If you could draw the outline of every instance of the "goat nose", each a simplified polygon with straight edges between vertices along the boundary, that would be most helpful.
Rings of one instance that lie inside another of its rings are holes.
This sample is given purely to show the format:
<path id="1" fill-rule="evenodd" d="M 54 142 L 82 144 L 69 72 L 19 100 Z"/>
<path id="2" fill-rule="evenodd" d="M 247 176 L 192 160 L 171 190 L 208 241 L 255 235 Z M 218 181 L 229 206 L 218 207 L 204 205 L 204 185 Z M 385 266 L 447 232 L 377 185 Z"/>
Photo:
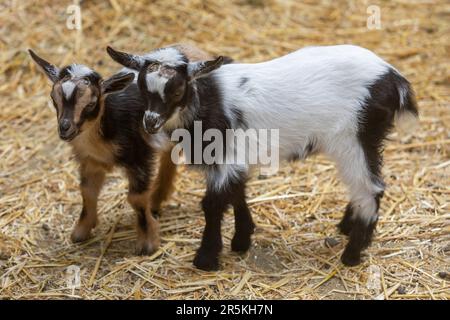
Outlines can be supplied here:
<path id="1" fill-rule="evenodd" d="M 68 130 L 69 128 L 70 130 L 71 125 L 70 121 L 66 119 L 63 119 L 60 123 L 59 127 L 61 132 L 64 132 Z"/>

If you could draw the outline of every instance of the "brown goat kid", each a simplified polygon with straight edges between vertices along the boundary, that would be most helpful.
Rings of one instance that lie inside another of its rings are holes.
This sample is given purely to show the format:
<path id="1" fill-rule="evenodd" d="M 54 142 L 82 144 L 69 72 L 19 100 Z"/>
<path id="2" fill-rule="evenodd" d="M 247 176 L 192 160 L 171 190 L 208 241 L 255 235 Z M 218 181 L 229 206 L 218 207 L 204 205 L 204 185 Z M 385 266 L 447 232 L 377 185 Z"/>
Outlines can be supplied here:
<path id="1" fill-rule="evenodd" d="M 83 65 L 73 64 L 60 69 L 36 55 L 33 51 L 29 50 L 31 57 L 53 83 L 51 95 L 57 114 L 59 137 L 70 144 L 80 166 L 80 186 L 83 202 L 82 212 L 71 236 L 72 242 L 81 242 L 89 238 L 92 230 L 97 224 L 97 201 L 107 173 L 117 166 L 125 169 L 129 182 L 128 201 L 136 212 L 138 237 L 136 250 L 138 254 L 152 254 L 160 245 L 158 221 L 152 215 L 157 213 L 161 204 L 171 193 L 176 172 L 176 168 L 170 157 L 172 145 L 168 144 L 160 153 L 160 167 L 152 188 L 151 183 L 154 165 L 158 159 L 152 144 L 168 140 L 163 137 L 142 135 L 142 119 L 146 106 L 141 99 L 134 79 L 135 74 L 126 70 L 116 74 L 105 80 L 95 71 Z M 199 49 L 183 45 L 175 45 L 195 60 L 207 59 L 211 57 Z"/>

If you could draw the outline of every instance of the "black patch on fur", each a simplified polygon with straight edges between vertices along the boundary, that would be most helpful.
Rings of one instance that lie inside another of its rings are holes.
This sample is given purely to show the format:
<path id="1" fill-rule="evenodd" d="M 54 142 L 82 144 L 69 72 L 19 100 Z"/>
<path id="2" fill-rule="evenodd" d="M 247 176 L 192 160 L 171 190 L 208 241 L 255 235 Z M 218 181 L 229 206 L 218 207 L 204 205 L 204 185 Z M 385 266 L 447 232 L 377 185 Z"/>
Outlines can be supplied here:
<path id="1" fill-rule="evenodd" d="M 220 131 L 223 137 L 226 137 L 226 129 L 231 129 L 231 124 L 224 111 L 222 93 L 219 88 L 217 80 L 213 74 L 210 74 L 196 80 L 197 93 L 194 92 L 191 85 L 187 88 L 188 92 L 187 93 L 190 102 L 187 102 L 187 107 L 192 109 L 188 111 L 196 114 L 195 121 L 201 121 L 202 127 L 201 135 L 203 136 L 204 132 L 209 129 L 215 129 Z M 191 150 L 185 150 L 185 157 L 189 160 L 191 164 L 195 164 L 194 153 L 195 138 L 194 135 L 194 120 L 185 127 L 190 133 L 191 144 Z M 202 141 L 202 155 L 204 150 L 212 141 Z M 222 155 L 215 155 L 219 157 L 225 154 L 225 144 L 224 142 L 222 153 Z M 210 166 L 203 162 L 203 158 L 202 156 L 200 166 Z M 171 136 L 171 131 L 167 133 Z"/>
<path id="2" fill-rule="evenodd" d="M 317 143 L 316 139 L 312 138 L 311 138 L 305 148 L 305 158 L 309 155 L 314 153 L 316 151 L 316 147 Z"/>
<path id="3" fill-rule="evenodd" d="M 62 114 L 63 112 L 62 118 L 64 118 L 72 120 L 76 102 L 75 99 L 78 89 L 79 88 L 75 86 L 73 91 L 72 94 L 69 99 L 67 99 L 63 91 L 62 98 L 63 103 Z"/>
<path id="4" fill-rule="evenodd" d="M 83 186 L 87 186 L 88 182 L 88 178 L 85 176 L 81 176 L 80 185 L 80 186 L 85 187 Z"/>
<path id="5" fill-rule="evenodd" d="M 107 96 L 105 100 L 105 111 L 103 116 L 101 125 L 102 135 L 104 139 L 117 145 L 119 150 L 116 156 L 116 160 L 119 165 L 126 168 L 130 178 L 130 192 L 135 193 L 141 193 L 147 190 L 154 160 L 154 150 L 149 146 L 144 137 L 141 130 L 145 106 L 140 96 L 136 84 L 132 84 L 120 93 L 114 93 Z"/>
<path id="6" fill-rule="evenodd" d="M 238 87 L 240 88 L 244 86 L 249 80 L 249 78 L 247 77 L 241 77 L 239 83 Z"/>
<path id="7" fill-rule="evenodd" d="M 69 71 L 71 68 L 70 64 L 69 66 L 66 66 L 60 70 L 60 72 L 58 76 L 58 80 L 61 80 L 67 77 L 71 77 L 71 73 Z"/>
<path id="8" fill-rule="evenodd" d="M 235 233 L 232 239 L 231 245 L 231 249 L 236 252 L 247 252 L 250 247 L 251 243 L 251 236 L 254 232 L 255 226 L 250 211 L 246 202 L 245 189 L 245 179 L 243 175 L 241 178 L 242 182 L 236 185 L 236 187 L 233 192 L 232 199 L 232 203 L 234 211 L 235 221 Z"/>
<path id="9" fill-rule="evenodd" d="M 390 70 L 368 87 L 370 95 L 366 100 L 363 107 L 358 115 L 358 138 L 363 149 L 367 163 L 368 168 L 372 176 L 372 180 L 376 185 L 384 184 L 381 175 L 383 143 L 389 133 L 393 127 L 395 114 L 402 112 L 410 112 L 416 116 L 418 113 L 413 92 L 408 81 L 399 74 L 394 69 L 388 69 Z M 369 224 L 357 215 L 355 215 L 355 209 L 350 203 L 346 209 L 345 215 L 338 226 L 341 232 L 349 236 L 349 241 L 341 258 L 343 263 L 350 266 L 356 265 L 360 263 L 361 251 L 368 247 L 371 243 L 372 235 L 378 219 L 378 214 L 375 221 L 371 221 Z M 383 192 L 373 196 L 376 203 L 376 210 L 378 211 Z M 399 88 L 405 91 L 402 106 Z"/>
<path id="10" fill-rule="evenodd" d="M 383 142 L 393 126 L 395 113 L 409 111 L 416 115 L 418 114 L 417 107 L 415 102 L 414 93 L 411 88 L 409 82 L 394 70 L 390 69 L 387 73 L 382 76 L 368 87 L 370 94 L 365 103 L 358 116 L 358 138 L 363 148 L 370 172 L 371 172 L 375 182 L 379 182 L 380 174 L 382 163 L 382 156 Z M 407 92 L 402 110 L 400 104 L 400 96 L 398 88 L 407 88 Z"/>
<path id="11" fill-rule="evenodd" d="M 353 223 L 352 220 L 353 212 L 353 208 L 351 203 L 350 203 L 348 204 L 347 204 L 344 216 L 341 221 L 338 225 L 338 228 L 341 233 L 348 236 L 350 234 L 352 227 Z"/>
<path id="12" fill-rule="evenodd" d="M 294 152 L 289 156 L 288 160 L 289 162 L 293 162 L 297 161 L 301 159 L 305 159 L 312 154 L 313 154 L 317 151 L 316 148 L 317 142 L 315 138 L 310 138 L 308 142 L 304 148 L 302 152 Z"/>
<path id="13" fill-rule="evenodd" d="M 367 248 L 371 243 L 374 230 L 375 230 L 378 219 L 378 213 L 380 201 L 383 196 L 384 192 L 380 192 L 373 197 L 376 203 L 376 214 L 375 219 L 367 224 L 367 222 L 358 216 L 353 217 L 354 209 L 351 203 L 348 204 L 346 210 L 344 217 L 338 226 L 342 233 L 349 236 L 349 241 L 341 258 L 343 263 L 349 266 L 353 266 L 359 264 L 360 262 L 361 251 Z"/>
<path id="14" fill-rule="evenodd" d="M 80 117 L 80 121 L 79 125 L 81 125 L 84 121 L 89 120 L 93 120 L 97 118 L 99 114 L 100 110 L 100 105 L 99 101 L 97 101 L 94 107 L 91 110 L 89 107 L 85 107 L 82 112 Z"/>
<path id="15" fill-rule="evenodd" d="M 352 232 L 355 226 L 358 228 L 362 229 L 366 228 L 367 230 L 364 236 L 365 241 L 360 242 L 361 246 L 361 250 L 367 248 L 370 244 L 373 232 L 375 228 L 378 219 L 378 215 L 375 221 L 369 224 L 369 226 L 364 227 L 364 222 L 358 222 L 358 218 L 353 219 L 354 209 L 351 203 L 349 203 L 346 208 L 344 216 L 340 223 L 338 224 L 338 228 L 342 234 L 352 237 Z M 382 191 L 373 196 L 376 203 L 376 212 L 378 212 L 380 204 L 380 201 L 384 194 L 384 192 Z M 362 233 L 360 230 L 357 234 L 357 235 Z M 352 245 L 353 249 L 356 247 Z M 360 238 L 362 236 L 357 236 Z M 352 238 L 349 239 L 352 241 Z M 359 241 L 361 240 L 354 240 Z"/>
<path id="16" fill-rule="evenodd" d="M 382 192 L 377 193 L 374 198 L 375 198 L 376 204 L 376 208 L 377 212 L 378 212 L 380 205 L 381 198 L 384 196 L 384 191 L 380 191 Z"/>
<path id="17" fill-rule="evenodd" d="M 372 180 L 375 184 L 384 185 L 381 175 L 383 143 L 389 133 L 393 127 L 395 115 L 402 112 L 409 112 L 417 116 L 418 112 L 413 91 L 408 81 L 393 69 L 389 69 L 390 70 L 368 87 L 370 93 L 358 115 L 358 138 L 363 149 Z M 345 215 L 338 226 L 341 232 L 349 236 L 349 241 L 341 258 L 343 263 L 350 266 L 356 265 L 360 263 L 360 259 L 361 251 L 370 245 L 372 237 L 378 218 L 368 224 L 354 213 L 355 209 L 350 203 L 346 209 Z M 376 210 L 378 211 L 383 192 L 373 195 L 376 202 Z M 400 88 L 404 93 L 404 97 L 400 97 Z M 400 104 L 403 99 L 403 105 Z"/>
<path id="18" fill-rule="evenodd" d="M 247 122 L 244 115 L 243 111 L 240 110 L 236 108 L 231 108 L 231 112 L 236 122 L 236 127 L 239 128 L 246 129 L 248 126 Z"/>
<path id="19" fill-rule="evenodd" d="M 160 215 L 160 211 L 156 209 L 152 209 L 151 211 L 152 215 L 155 219 L 159 219 L 161 214 Z"/>
<path id="20" fill-rule="evenodd" d="M 341 261 L 348 266 L 353 266 L 358 265 L 361 261 L 361 251 L 368 247 L 371 242 L 373 233 L 377 224 L 378 218 L 374 221 L 368 224 L 360 218 L 356 217 L 352 222 L 349 241 L 341 257 Z"/>
<path id="21" fill-rule="evenodd" d="M 294 162 L 300 160 L 300 154 L 297 152 L 295 152 L 291 154 L 287 160 L 289 162 Z"/>
<path id="22" fill-rule="evenodd" d="M 129 189 L 130 193 L 135 193 L 139 194 L 144 192 L 148 190 L 150 181 L 150 176 L 149 167 L 148 165 L 146 166 L 133 168 L 127 167 L 127 172 L 129 176 Z"/>
<path id="23" fill-rule="evenodd" d="M 234 62 L 234 59 L 230 57 L 226 56 L 222 56 L 223 60 L 223 64 L 230 64 Z"/>

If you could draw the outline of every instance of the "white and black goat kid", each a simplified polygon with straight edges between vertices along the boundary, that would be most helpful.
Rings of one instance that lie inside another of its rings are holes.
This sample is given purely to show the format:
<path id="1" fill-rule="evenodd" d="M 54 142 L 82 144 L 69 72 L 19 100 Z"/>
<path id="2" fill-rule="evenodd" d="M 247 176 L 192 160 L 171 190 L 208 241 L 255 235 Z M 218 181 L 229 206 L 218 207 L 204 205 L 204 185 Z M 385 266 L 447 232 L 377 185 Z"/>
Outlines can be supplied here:
<path id="1" fill-rule="evenodd" d="M 384 140 L 397 119 L 402 122 L 407 118 L 416 119 L 418 112 L 413 91 L 409 83 L 396 69 L 367 49 L 350 45 L 339 46 L 309 47 L 270 61 L 252 64 L 231 64 L 223 65 L 220 57 L 214 60 L 199 62 L 191 62 L 180 52 L 161 49 L 156 56 L 139 56 L 116 51 L 109 47 L 108 52 L 114 60 L 129 68 L 139 71 L 138 85 L 142 96 L 148 106 L 144 119 L 147 132 L 155 132 L 161 129 L 169 133 L 178 127 L 193 131 L 194 121 L 201 121 L 203 131 L 213 128 L 223 131 L 227 129 L 279 129 L 279 154 L 281 159 L 304 158 L 313 153 L 321 152 L 333 159 L 344 182 L 349 187 L 350 200 L 339 226 L 339 230 L 350 237 L 341 259 L 346 266 L 360 264 L 361 251 L 369 245 L 378 219 L 379 203 L 385 187 L 381 175 L 382 158 L 381 149 Z M 218 257 L 222 247 L 221 222 L 223 214 L 229 205 L 234 206 L 235 220 L 235 234 L 232 240 L 232 249 L 236 251 L 247 251 L 254 226 L 245 198 L 245 183 L 249 166 L 232 164 L 206 165 L 207 189 L 202 205 L 205 214 L 206 224 L 201 245 L 193 262 L 200 269 L 213 270 L 218 268 Z M 225 149 L 227 153 L 237 151 Z"/>

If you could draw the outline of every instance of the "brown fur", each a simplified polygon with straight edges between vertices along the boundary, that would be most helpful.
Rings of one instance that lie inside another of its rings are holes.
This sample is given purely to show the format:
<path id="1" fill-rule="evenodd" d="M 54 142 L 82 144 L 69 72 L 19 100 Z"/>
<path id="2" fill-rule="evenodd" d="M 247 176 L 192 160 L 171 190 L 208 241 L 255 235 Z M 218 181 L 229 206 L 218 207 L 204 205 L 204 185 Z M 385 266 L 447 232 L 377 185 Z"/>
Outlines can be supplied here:
<path id="1" fill-rule="evenodd" d="M 100 116 L 93 121 L 85 122 L 82 127 L 81 133 L 70 143 L 80 163 L 80 171 L 82 183 L 80 184 L 83 201 L 83 210 L 71 236 L 72 241 L 79 242 L 88 239 L 91 231 L 97 225 L 97 200 L 107 172 L 112 170 L 115 165 L 115 157 L 118 147 L 113 144 L 105 142 L 100 135 Z M 149 254 L 158 248 L 160 242 L 158 222 L 152 216 L 152 210 L 159 210 L 161 203 L 169 197 L 173 187 L 173 181 L 176 175 L 176 167 L 171 160 L 171 147 L 161 153 L 160 165 L 151 195 L 149 190 L 141 193 L 129 193 L 128 200 L 135 211 L 140 222 L 143 218 L 141 214 L 144 214 L 147 227 L 138 224 L 138 229 L 137 254 Z M 129 175 L 130 185 L 133 184 L 133 176 Z M 104 108 L 102 104 L 101 114 Z"/>
<path id="2" fill-rule="evenodd" d="M 104 167 L 105 170 L 110 171 L 115 164 L 115 155 L 117 152 L 118 147 L 113 144 L 104 141 L 100 135 L 100 119 L 104 109 L 102 100 L 102 105 L 100 115 L 93 121 L 86 121 L 82 126 L 80 134 L 73 140 L 70 143 L 77 158 L 80 162 L 94 160 L 100 165 Z"/>
<path id="3" fill-rule="evenodd" d="M 85 159 L 81 164 L 80 169 L 81 182 L 80 185 L 83 202 L 83 209 L 78 222 L 73 231 L 71 236 L 72 242 L 78 242 L 83 241 L 89 238 L 91 230 L 96 226 L 98 221 L 97 216 L 97 200 L 105 179 L 106 171 L 104 166 L 94 160 L 89 160 Z"/>
<path id="4" fill-rule="evenodd" d="M 187 44 L 176 44 L 172 46 L 177 49 L 186 56 L 189 60 L 190 61 L 196 61 L 209 60 L 213 58 L 211 55 L 200 49 L 194 46 Z"/>
<path id="5" fill-rule="evenodd" d="M 152 211 L 159 211 L 162 202 L 168 199 L 173 191 L 174 181 L 177 173 L 177 169 L 171 158 L 171 154 L 172 148 L 168 148 L 162 152 L 159 161 L 159 170 L 152 187 L 151 197 Z"/>
<path id="6" fill-rule="evenodd" d="M 159 225 L 157 221 L 153 216 L 150 207 L 149 199 L 150 195 L 148 191 L 138 194 L 129 193 L 128 197 L 128 201 L 133 208 L 136 212 L 138 217 L 137 222 L 137 227 L 138 237 L 136 250 L 138 255 L 145 255 L 153 253 L 160 245 L 159 230 Z"/>
<path id="7" fill-rule="evenodd" d="M 97 92 L 96 94 L 97 89 L 96 87 L 92 85 L 87 85 L 89 86 L 81 86 L 77 92 L 77 96 L 78 96 L 76 105 L 75 106 L 74 119 L 74 123 L 77 124 L 80 122 L 82 112 L 86 105 L 87 105 L 92 102 L 96 101 Z"/>
<path id="8" fill-rule="evenodd" d="M 126 169 L 129 180 L 129 185 L 128 201 L 136 212 L 138 225 L 137 229 L 138 235 L 137 250 L 139 254 L 149 254 L 156 250 L 160 244 L 158 223 L 152 215 L 152 211 L 160 208 L 162 202 L 168 198 L 173 188 L 173 184 L 176 174 L 176 167 L 171 160 L 171 148 L 161 151 L 160 158 L 160 167 L 154 184 L 151 189 L 150 177 L 153 165 L 146 166 L 145 162 L 150 152 L 143 152 L 144 156 L 137 158 L 140 166 L 135 167 L 133 158 L 124 159 L 123 145 L 116 144 L 118 140 L 113 140 L 106 138 L 103 121 L 105 108 L 104 99 L 106 94 L 119 90 L 122 85 L 126 85 L 126 81 L 131 81 L 130 74 L 126 75 L 117 74 L 106 80 L 101 79 L 100 75 L 94 72 L 85 76 L 74 77 L 70 75 L 70 66 L 60 69 L 37 56 L 31 49 L 29 54 L 54 84 L 51 94 L 57 113 L 60 137 L 70 143 L 77 160 L 80 164 L 80 172 L 81 180 L 80 187 L 83 200 L 83 209 L 71 236 L 74 242 L 85 241 L 90 235 L 91 231 L 97 224 L 97 203 L 107 172 L 119 165 Z M 201 50 L 189 45 L 174 45 L 192 61 L 210 59 L 209 55 Z M 67 79 L 75 83 L 77 89 L 71 97 L 65 97 L 61 86 Z M 147 150 L 140 139 L 140 147 L 130 150 L 134 151 Z M 95 109 L 85 109 L 92 105 Z M 69 109 L 63 109 L 70 103 Z M 70 120 L 70 127 L 66 126 Z M 148 161 L 153 161 L 151 156 Z"/>
<path id="9" fill-rule="evenodd" d="M 54 84 L 51 92 L 51 96 L 54 102 L 54 104 L 57 110 L 58 119 L 58 121 L 62 114 L 62 107 L 63 101 L 61 83 L 62 85 L 62 81 L 59 81 Z"/>

